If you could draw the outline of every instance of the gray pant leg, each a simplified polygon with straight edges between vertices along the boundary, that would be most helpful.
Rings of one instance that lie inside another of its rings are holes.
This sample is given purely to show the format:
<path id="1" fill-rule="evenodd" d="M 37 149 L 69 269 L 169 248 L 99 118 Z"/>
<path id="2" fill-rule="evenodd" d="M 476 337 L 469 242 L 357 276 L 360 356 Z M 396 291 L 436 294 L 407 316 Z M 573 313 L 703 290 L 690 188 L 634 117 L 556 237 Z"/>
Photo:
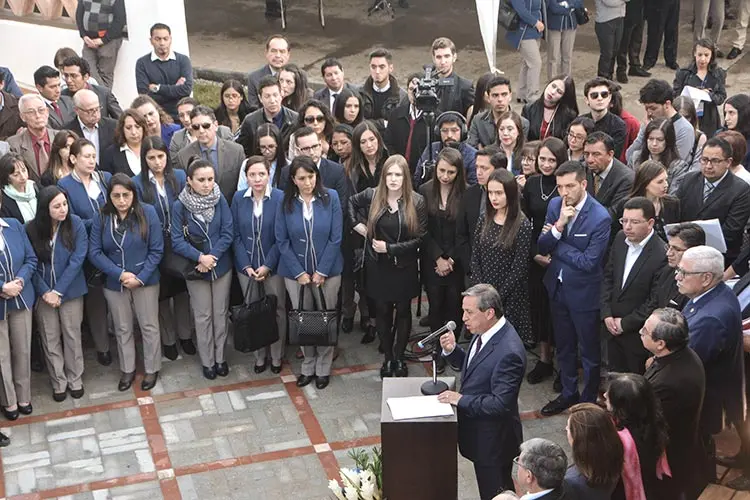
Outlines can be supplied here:
<path id="1" fill-rule="evenodd" d="M 159 283 L 149 286 L 136 288 L 130 291 L 132 298 L 133 306 L 141 332 L 143 347 L 144 369 L 147 374 L 152 374 L 160 371 L 162 354 L 159 327 L 159 313 L 158 311 Z"/>
<path id="2" fill-rule="evenodd" d="M 134 373 L 136 369 L 136 356 L 135 343 L 133 333 L 133 310 L 131 300 L 131 294 L 129 290 L 121 291 L 115 291 L 104 288 L 103 291 L 110 309 L 114 324 L 117 344 L 120 369 L 122 373 Z"/>

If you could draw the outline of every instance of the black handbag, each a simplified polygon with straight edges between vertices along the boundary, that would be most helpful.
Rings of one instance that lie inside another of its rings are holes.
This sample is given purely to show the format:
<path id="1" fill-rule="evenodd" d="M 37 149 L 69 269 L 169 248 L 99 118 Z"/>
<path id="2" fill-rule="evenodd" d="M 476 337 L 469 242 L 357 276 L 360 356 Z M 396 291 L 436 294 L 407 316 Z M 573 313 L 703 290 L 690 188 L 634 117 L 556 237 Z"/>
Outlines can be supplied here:
<path id="1" fill-rule="evenodd" d="M 234 346 L 236 350 L 244 353 L 256 351 L 270 345 L 279 340 L 278 324 L 276 320 L 276 312 L 278 297 L 274 295 L 266 295 L 264 285 L 251 278 L 244 297 L 244 303 L 230 307 L 230 316 L 234 331 Z M 255 302 L 250 302 L 254 285 L 259 288 L 259 298 Z"/>
<path id="2" fill-rule="evenodd" d="M 328 310 L 323 293 L 319 286 L 312 285 L 320 295 L 321 310 L 307 311 L 303 310 L 303 300 L 305 287 L 300 285 L 298 309 L 289 311 L 288 315 L 289 331 L 289 344 L 301 346 L 336 346 L 338 341 L 340 314 L 338 310 Z"/>
<path id="3" fill-rule="evenodd" d="M 187 280 L 199 280 L 203 279 L 202 273 L 198 272 L 196 268 L 197 263 L 178 254 L 173 251 L 171 238 L 165 235 L 163 255 L 160 265 L 160 272 L 171 277 Z M 186 211 L 183 206 L 183 218 L 182 229 L 185 239 L 195 248 L 202 251 L 202 247 L 194 242 L 188 230 Z"/>
<path id="4" fill-rule="evenodd" d="M 517 12 L 513 8 L 508 0 L 504 0 L 500 2 L 498 20 L 498 24 L 509 32 L 518 31 L 520 24 L 520 18 Z"/>
<path id="5" fill-rule="evenodd" d="M 104 286 L 106 279 L 104 273 L 98 269 L 87 259 L 83 264 L 83 268 L 84 276 L 86 280 L 87 286 L 92 288 Z"/>
<path id="6" fill-rule="evenodd" d="M 590 20 L 588 10 L 584 7 L 574 9 L 574 13 L 578 26 L 587 24 Z"/>

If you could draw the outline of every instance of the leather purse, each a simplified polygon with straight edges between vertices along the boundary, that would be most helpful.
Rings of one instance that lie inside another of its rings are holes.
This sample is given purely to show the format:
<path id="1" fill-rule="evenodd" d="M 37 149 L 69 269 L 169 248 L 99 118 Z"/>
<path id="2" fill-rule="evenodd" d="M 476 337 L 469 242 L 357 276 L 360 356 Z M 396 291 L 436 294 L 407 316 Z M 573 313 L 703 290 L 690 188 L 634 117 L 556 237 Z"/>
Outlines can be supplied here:
<path id="1" fill-rule="evenodd" d="M 584 7 L 574 9 L 574 14 L 578 25 L 586 25 L 590 20 L 588 10 Z"/>
<path id="2" fill-rule="evenodd" d="M 498 18 L 498 24 L 509 32 L 518 31 L 520 24 L 520 18 L 517 12 L 513 8 L 508 0 L 504 0 L 500 2 Z"/>
<path id="3" fill-rule="evenodd" d="M 251 278 L 245 294 L 243 304 L 230 307 L 230 316 L 234 329 L 234 348 L 242 353 L 252 352 L 270 345 L 279 340 L 278 324 L 276 320 L 276 313 L 278 297 L 274 295 L 266 295 L 264 285 Z M 253 302 L 249 302 L 255 286 L 258 290 L 258 299 Z"/>
<path id="4" fill-rule="evenodd" d="M 187 280 L 199 280 L 203 279 L 202 273 L 198 272 L 196 268 L 197 263 L 178 254 L 173 251 L 171 239 L 165 236 L 163 256 L 160 265 L 160 272 L 171 277 Z M 182 229 L 185 239 L 196 249 L 202 251 L 202 246 L 193 240 L 189 232 L 187 222 L 187 213 L 183 206 L 183 218 Z"/>
<path id="5" fill-rule="evenodd" d="M 300 285 L 298 308 L 288 312 L 289 336 L 289 344 L 301 346 L 337 346 L 339 330 L 340 314 L 338 310 L 328 310 L 323 293 L 320 287 L 311 284 L 314 294 L 316 289 L 320 299 L 321 309 L 305 311 L 303 307 L 303 301 L 305 286 Z"/>

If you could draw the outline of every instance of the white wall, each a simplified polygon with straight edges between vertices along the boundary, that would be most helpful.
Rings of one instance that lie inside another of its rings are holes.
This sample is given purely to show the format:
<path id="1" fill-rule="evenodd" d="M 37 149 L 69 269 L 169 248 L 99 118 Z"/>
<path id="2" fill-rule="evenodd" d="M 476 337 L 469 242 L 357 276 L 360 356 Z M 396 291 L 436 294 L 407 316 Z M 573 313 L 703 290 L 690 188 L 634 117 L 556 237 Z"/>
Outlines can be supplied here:
<path id="1" fill-rule="evenodd" d="M 129 39 L 124 42 L 120 50 L 114 80 L 114 92 L 123 108 L 127 108 L 137 94 L 135 83 L 134 69 L 136 60 L 152 50 L 149 41 L 149 29 L 155 22 L 163 22 L 171 27 L 173 38 L 173 49 L 178 52 L 189 55 L 188 41 L 183 0 L 125 0 L 128 25 Z M 42 65 L 53 65 L 54 54 L 61 47 L 71 47 L 80 53 L 83 44 L 75 27 L 65 29 L 14 21 L 0 20 L 0 45 L 3 49 L 0 65 L 9 67 L 21 87 L 33 89 L 33 72 Z"/>

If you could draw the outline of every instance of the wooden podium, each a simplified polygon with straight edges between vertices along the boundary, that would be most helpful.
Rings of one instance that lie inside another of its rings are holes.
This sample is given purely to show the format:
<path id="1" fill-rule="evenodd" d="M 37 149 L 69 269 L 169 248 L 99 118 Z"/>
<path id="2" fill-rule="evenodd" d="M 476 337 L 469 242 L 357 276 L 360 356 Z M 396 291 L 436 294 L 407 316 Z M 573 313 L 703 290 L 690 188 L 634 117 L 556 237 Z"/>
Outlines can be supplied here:
<path id="1" fill-rule="evenodd" d="M 383 462 L 383 495 L 388 500 L 457 500 L 457 419 L 455 414 L 451 417 L 440 417 L 394 421 L 387 403 L 388 398 L 396 397 L 421 396 L 420 388 L 423 383 L 433 379 L 425 377 L 408 377 L 404 378 L 383 378 L 381 421 L 382 458 Z M 450 390 L 455 390 L 455 377 L 440 377 L 439 379 L 448 384 Z"/>

